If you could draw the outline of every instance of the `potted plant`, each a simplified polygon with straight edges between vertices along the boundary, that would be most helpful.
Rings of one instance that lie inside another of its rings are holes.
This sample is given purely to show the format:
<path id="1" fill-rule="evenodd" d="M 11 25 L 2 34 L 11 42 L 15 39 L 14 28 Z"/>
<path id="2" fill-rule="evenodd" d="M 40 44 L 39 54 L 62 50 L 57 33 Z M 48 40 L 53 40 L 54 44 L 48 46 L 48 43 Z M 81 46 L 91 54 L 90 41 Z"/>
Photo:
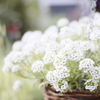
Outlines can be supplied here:
<path id="1" fill-rule="evenodd" d="M 9 71 L 21 76 L 25 78 L 28 78 L 32 80 L 35 84 L 39 83 L 41 85 L 39 86 L 44 86 L 43 92 L 44 91 L 45 100 L 96 100 L 100 100 L 100 92 L 99 94 L 100 88 L 100 43 L 100 14 L 95 12 L 95 16 L 92 30 L 89 35 L 89 26 L 90 28 L 89 22 L 90 22 L 88 17 L 83 17 L 76 21 L 69 22 L 68 19 L 64 18 L 58 20 L 57 25 L 53 25 L 51 26 L 43 33 L 40 31 L 29 31 L 24 34 L 21 40 L 14 43 L 12 47 L 12 51 L 6 56 L 4 61 L 5 63 L 2 70 L 5 72 Z"/>

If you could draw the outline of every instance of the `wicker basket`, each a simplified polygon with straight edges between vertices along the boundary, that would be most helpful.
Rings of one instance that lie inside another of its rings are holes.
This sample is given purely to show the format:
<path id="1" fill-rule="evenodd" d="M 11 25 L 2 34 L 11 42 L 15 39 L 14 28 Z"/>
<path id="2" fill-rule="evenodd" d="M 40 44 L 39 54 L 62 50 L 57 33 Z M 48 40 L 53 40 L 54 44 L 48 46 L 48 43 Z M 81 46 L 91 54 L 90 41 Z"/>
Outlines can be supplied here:
<path id="1" fill-rule="evenodd" d="M 72 92 L 68 91 L 67 93 L 62 94 L 57 92 L 52 88 L 49 86 L 48 87 L 43 89 L 44 99 L 45 100 L 100 100 L 100 92 L 97 93 L 83 90 L 79 91 L 81 90 L 73 90 Z"/>

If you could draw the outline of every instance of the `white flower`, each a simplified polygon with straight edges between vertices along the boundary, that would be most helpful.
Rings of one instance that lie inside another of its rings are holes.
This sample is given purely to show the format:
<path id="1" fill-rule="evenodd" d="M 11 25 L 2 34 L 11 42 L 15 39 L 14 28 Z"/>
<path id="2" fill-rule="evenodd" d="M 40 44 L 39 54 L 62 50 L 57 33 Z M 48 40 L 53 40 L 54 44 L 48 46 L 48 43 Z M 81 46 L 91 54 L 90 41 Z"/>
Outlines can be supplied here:
<path id="1" fill-rule="evenodd" d="M 10 63 L 7 63 L 3 66 L 2 71 L 5 72 L 10 72 L 8 71 L 16 72 L 20 70 L 21 69 L 20 65 L 18 65 Z"/>
<path id="2" fill-rule="evenodd" d="M 37 41 L 38 40 L 39 42 L 42 36 L 42 32 L 38 30 L 37 31 L 33 31 L 33 32 L 30 36 L 29 38 L 28 36 L 27 42 L 30 43 L 34 41 Z"/>
<path id="3" fill-rule="evenodd" d="M 79 19 L 79 23 L 83 23 L 88 24 L 90 21 L 89 17 L 84 16 L 86 17 L 82 17 Z"/>
<path id="4" fill-rule="evenodd" d="M 74 30 L 72 28 L 65 26 L 60 29 L 59 38 L 64 39 L 69 37 L 73 35 L 74 34 Z"/>
<path id="5" fill-rule="evenodd" d="M 13 87 L 12 87 L 14 91 L 19 91 L 21 86 L 22 86 L 22 82 L 19 80 L 18 80 L 14 82 Z"/>
<path id="6" fill-rule="evenodd" d="M 62 81 L 61 80 L 66 78 L 70 76 L 69 72 L 70 72 L 68 68 L 65 66 L 60 66 L 60 67 L 53 71 L 49 71 L 46 76 L 46 79 L 52 84 L 54 84 L 58 82 L 58 81 Z"/>
<path id="7" fill-rule="evenodd" d="M 17 41 L 13 43 L 12 48 L 13 51 L 21 51 L 22 47 L 23 47 L 23 43 L 21 41 Z"/>
<path id="8" fill-rule="evenodd" d="M 70 72 L 68 68 L 65 66 L 63 66 L 59 67 L 59 65 L 57 69 L 57 66 L 55 71 L 53 71 L 54 78 L 55 76 L 58 81 L 59 81 L 70 76 L 69 72 Z"/>
<path id="9" fill-rule="evenodd" d="M 99 46 L 99 45 L 91 41 L 91 50 L 94 54 L 97 50 L 98 52 Z"/>
<path id="10" fill-rule="evenodd" d="M 45 30 L 44 34 L 49 34 L 50 36 L 52 32 L 53 34 L 52 35 L 56 34 L 57 35 L 58 34 L 58 30 L 57 26 L 53 25 L 49 27 Z"/>
<path id="11" fill-rule="evenodd" d="M 53 64 L 55 67 L 58 66 L 64 66 L 66 64 L 67 58 L 67 57 L 61 54 L 59 54 L 55 56 Z"/>
<path id="12" fill-rule="evenodd" d="M 66 90 L 68 87 L 68 82 L 64 80 L 62 81 L 63 85 L 61 85 L 61 92 L 65 92 L 63 91 Z"/>
<path id="13" fill-rule="evenodd" d="M 84 73 L 85 71 L 85 73 L 89 71 L 91 67 L 92 68 L 93 68 L 94 62 L 92 59 L 86 58 L 82 60 L 81 60 L 79 64 L 79 70 L 83 70 Z"/>
<path id="14" fill-rule="evenodd" d="M 58 27 L 62 27 L 68 25 L 69 21 L 67 18 L 62 18 L 58 20 L 57 25 Z"/>
<path id="15" fill-rule="evenodd" d="M 93 25 L 96 27 L 100 28 L 100 13 L 96 12 L 94 18 Z"/>
<path id="16" fill-rule="evenodd" d="M 72 41 L 74 42 L 70 42 L 64 47 L 71 52 L 78 51 L 83 51 L 81 50 L 80 49 L 80 41 Z"/>
<path id="17" fill-rule="evenodd" d="M 60 45 L 56 42 L 49 42 L 51 43 L 47 44 L 46 48 L 46 52 L 53 51 L 58 51 L 60 47 Z"/>
<path id="18" fill-rule="evenodd" d="M 20 65 L 13 65 L 11 68 L 12 73 L 13 72 L 16 72 L 20 70 L 21 69 Z"/>
<path id="19" fill-rule="evenodd" d="M 54 83 L 53 85 L 54 89 L 58 92 L 64 92 L 68 87 L 68 82 L 64 80 L 62 81 L 60 81 L 61 84 L 58 83 L 60 82 Z"/>
<path id="20" fill-rule="evenodd" d="M 91 47 L 91 45 L 89 41 L 81 41 L 80 44 L 80 48 L 82 51 L 87 50 L 89 50 Z"/>
<path id="21" fill-rule="evenodd" d="M 33 43 L 29 43 L 29 44 L 24 45 L 22 49 L 23 52 L 35 53 L 34 52 L 35 47 Z"/>
<path id="22" fill-rule="evenodd" d="M 35 54 L 44 53 L 45 49 L 45 48 L 41 40 L 40 41 L 36 40 L 32 41 L 34 42 L 28 43 L 27 44 L 23 46 L 22 51 L 27 52 L 29 52 L 31 54 Z"/>
<path id="23" fill-rule="evenodd" d="M 3 66 L 2 71 L 5 72 L 9 72 L 12 66 L 13 66 L 12 63 L 7 63 Z"/>
<path id="24" fill-rule="evenodd" d="M 31 31 L 29 31 L 25 33 L 24 34 L 21 40 L 22 40 L 23 43 L 27 43 L 27 41 L 29 38 L 29 36 L 30 38 L 33 32 Z"/>
<path id="25" fill-rule="evenodd" d="M 75 21 L 71 21 L 73 22 L 70 22 L 69 27 L 73 28 L 75 33 L 75 35 L 81 35 L 83 32 L 83 30 L 79 23 L 80 22 Z"/>
<path id="26" fill-rule="evenodd" d="M 5 63 L 10 63 L 8 62 L 15 63 L 19 63 L 23 61 L 24 60 L 25 60 L 26 55 L 27 57 L 27 53 L 20 51 L 11 51 L 5 58 Z"/>
<path id="27" fill-rule="evenodd" d="M 55 72 L 53 71 L 48 71 L 47 76 L 46 74 L 46 79 L 52 84 L 57 82 L 58 80 L 59 79 L 55 77 L 53 73 Z"/>
<path id="28" fill-rule="evenodd" d="M 75 51 L 73 52 L 68 55 L 68 59 L 76 61 L 78 61 L 84 58 L 84 56 L 83 52 L 79 51 Z"/>
<path id="29" fill-rule="evenodd" d="M 38 31 L 29 31 L 24 34 L 22 38 L 22 42 L 25 43 L 29 43 L 34 41 L 38 39 L 39 41 L 42 35 L 42 32 L 37 30 Z"/>
<path id="30" fill-rule="evenodd" d="M 97 22 L 97 19 L 100 19 L 100 13 L 98 12 L 96 12 L 94 18 Z"/>
<path id="31" fill-rule="evenodd" d="M 56 40 L 58 37 L 58 30 L 57 26 L 51 25 L 53 26 L 51 26 L 48 28 L 47 29 L 42 36 L 42 39 L 41 37 L 43 44 L 47 45 L 46 44 L 51 42 L 56 41 Z M 51 34 L 52 32 L 52 36 Z"/>
<path id="32" fill-rule="evenodd" d="M 89 71 L 93 79 L 100 79 L 100 67 L 92 67 Z"/>
<path id="33" fill-rule="evenodd" d="M 71 42 L 73 41 L 69 38 L 65 39 L 64 39 L 60 41 L 60 44 L 62 48 L 66 46 L 66 45 Z"/>
<path id="34" fill-rule="evenodd" d="M 53 75 L 59 80 L 63 80 L 61 79 L 66 78 L 70 76 L 69 72 L 71 71 L 65 66 L 58 66 L 58 69 L 56 66 L 56 69 L 53 73 Z"/>
<path id="35" fill-rule="evenodd" d="M 95 29 L 91 31 L 93 32 L 90 34 L 90 39 L 92 40 L 96 40 L 100 39 L 100 30 L 99 29 Z"/>
<path id="36" fill-rule="evenodd" d="M 55 54 L 56 56 L 55 52 L 46 52 L 46 53 L 43 58 L 44 63 L 47 64 L 53 62 L 54 60 Z"/>
<path id="37" fill-rule="evenodd" d="M 57 37 L 57 35 L 55 34 L 50 35 L 52 34 L 43 34 L 42 39 L 43 43 L 46 44 L 51 42 L 56 41 Z"/>
<path id="38" fill-rule="evenodd" d="M 35 61 L 32 65 L 31 71 L 32 70 L 34 72 L 41 72 L 43 70 L 44 64 L 43 62 L 38 60 L 39 61 Z"/>
<path id="39" fill-rule="evenodd" d="M 11 62 L 15 63 L 19 63 L 23 61 L 24 61 L 25 58 L 27 54 L 24 53 L 24 52 L 18 51 L 20 52 L 14 52 L 11 59 Z"/>
<path id="40" fill-rule="evenodd" d="M 4 58 L 4 62 L 6 63 L 10 63 L 11 61 L 9 60 L 13 57 L 11 56 L 15 53 L 12 51 Z"/>
<path id="41" fill-rule="evenodd" d="M 87 89 L 91 91 L 95 91 L 93 90 L 97 89 L 98 83 L 100 81 L 96 80 L 90 79 L 88 80 L 84 83 L 85 87 L 85 89 Z"/>

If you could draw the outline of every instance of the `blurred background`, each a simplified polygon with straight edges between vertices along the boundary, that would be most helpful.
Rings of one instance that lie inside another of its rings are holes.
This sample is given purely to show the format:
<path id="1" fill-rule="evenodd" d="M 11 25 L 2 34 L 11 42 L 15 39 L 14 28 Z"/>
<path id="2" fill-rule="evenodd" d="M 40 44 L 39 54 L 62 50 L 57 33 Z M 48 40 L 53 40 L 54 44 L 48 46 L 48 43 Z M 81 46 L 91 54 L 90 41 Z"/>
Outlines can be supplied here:
<path id="1" fill-rule="evenodd" d="M 28 84 L 26 79 L 23 80 L 18 77 L 11 74 L 6 74 L 2 72 L 3 60 L 7 53 L 11 50 L 11 46 L 13 42 L 20 39 L 26 31 L 30 30 L 32 31 L 36 30 L 40 30 L 44 31 L 48 26 L 56 24 L 56 23 L 59 18 L 66 17 L 71 21 L 72 20 L 77 20 L 82 16 L 87 15 L 85 16 L 89 16 L 91 12 L 90 8 L 92 0 L 0 0 L 0 100 L 43 100 L 43 98 L 41 90 L 35 86 L 35 87 L 30 84 L 32 82 L 28 82 Z M 17 91 L 17 92 L 12 89 L 13 84 L 17 79 L 22 81 L 22 85 L 23 84 L 20 91 Z M 98 0 L 97 3 L 96 10 L 99 11 L 100 11 L 100 0 Z M 38 93 L 38 97 L 37 95 Z"/>

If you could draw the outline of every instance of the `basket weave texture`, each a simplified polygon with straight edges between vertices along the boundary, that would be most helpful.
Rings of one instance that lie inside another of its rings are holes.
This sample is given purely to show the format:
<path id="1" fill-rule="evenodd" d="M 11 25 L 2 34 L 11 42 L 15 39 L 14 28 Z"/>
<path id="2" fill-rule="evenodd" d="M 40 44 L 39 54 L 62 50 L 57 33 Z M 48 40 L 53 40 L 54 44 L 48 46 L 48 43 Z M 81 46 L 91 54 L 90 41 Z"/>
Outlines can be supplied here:
<path id="1" fill-rule="evenodd" d="M 97 93 L 83 90 L 72 90 L 72 92 L 68 91 L 67 93 L 60 94 L 62 93 L 57 92 L 52 88 L 49 86 L 43 89 L 44 99 L 45 100 L 100 100 L 100 92 Z"/>

